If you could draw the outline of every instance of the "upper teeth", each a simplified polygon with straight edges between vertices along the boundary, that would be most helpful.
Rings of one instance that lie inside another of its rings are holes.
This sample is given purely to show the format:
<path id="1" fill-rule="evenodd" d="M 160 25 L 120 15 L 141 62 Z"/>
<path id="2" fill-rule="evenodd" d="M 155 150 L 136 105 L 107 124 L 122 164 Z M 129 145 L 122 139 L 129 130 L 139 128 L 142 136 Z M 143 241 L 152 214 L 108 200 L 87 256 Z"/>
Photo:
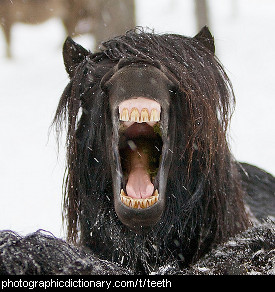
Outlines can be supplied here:
<path id="1" fill-rule="evenodd" d="M 160 121 L 160 112 L 156 109 L 152 109 L 149 115 L 149 111 L 147 108 L 143 108 L 140 113 L 138 109 L 134 107 L 134 108 L 131 109 L 130 114 L 129 111 L 127 108 L 123 108 L 120 112 L 120 120 L 128 122 L 129 121 L 140 123 L 145 122 L 149 122 L 156 121 L 154 122 Z"/>
<path id="2" fill-rule="evenodd" d="M 128 122 L 135 122 L 139 123 L 146 122 L 156 122 L 160 121 L 160 117 L 161 107 L 159 103 L 153 100 L 146 98 L 142 97 L 138 97 L 136 98 L 132 98 L 124 101 L 120 103 L 119 108 L 119 117 L 121 121 Z"/>

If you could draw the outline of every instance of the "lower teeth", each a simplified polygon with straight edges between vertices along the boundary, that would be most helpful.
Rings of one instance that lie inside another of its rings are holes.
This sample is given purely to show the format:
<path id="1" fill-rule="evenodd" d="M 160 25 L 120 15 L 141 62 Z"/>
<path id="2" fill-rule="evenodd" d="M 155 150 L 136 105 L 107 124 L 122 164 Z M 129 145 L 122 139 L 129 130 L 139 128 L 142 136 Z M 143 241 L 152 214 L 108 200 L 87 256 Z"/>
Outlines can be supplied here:
<path id="1" fill-rule="evenodd" d="M 121 189 L 120 197 L 122 202 L 127 206 L 133 208 L 137 208 L 135 209 L 141 208 L 143 209 L 151 206 L 157 202 L 159 197 L 158 190 L 155 190 L 154 194 L 151 196 L 147 198 L 143 199 L 137 199 L 127 196 L 123 189 Z"/>

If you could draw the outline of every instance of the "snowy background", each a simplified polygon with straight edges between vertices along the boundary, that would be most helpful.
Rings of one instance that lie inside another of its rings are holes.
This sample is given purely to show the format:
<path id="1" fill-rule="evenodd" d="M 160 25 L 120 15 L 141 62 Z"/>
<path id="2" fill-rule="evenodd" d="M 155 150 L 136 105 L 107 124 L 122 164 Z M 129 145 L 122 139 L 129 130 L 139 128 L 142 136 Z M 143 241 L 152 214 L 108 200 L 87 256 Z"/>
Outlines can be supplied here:
<path id="1" fill-rule="evenodd" d="M 0 229 L 11 229 L 23 235 L 41 229 L 50 230 L 57 238 L 65 235 L 61 220 L 62 186 L 64 167 L 64 144 L 58 149 L 54 134 L 50 127 L 59 98 L 68 81 L 63 65 L 61 53 L 63 42 L 66 36 L 61 22 L 57 19 L 52 19 L 42 24 L 34 26 L 19 24 L 14 25 L 12 32 L 12 60 L 7 60 L 5 56 L 4 36 L 0 30 L 0 199 Z M 210 22 L 211 30 L 215 37 L 217 55 L 224 65 L 234 86 L 237 102 L 236 110 L 231 124 L 230 141 L 232 152 L 238 160 L 254 164 L 275 175 L 275 40 L 274 36 L 275 22 L 275 0 L 210 0 Z M 195 24 L 193 0 L 136 0 L 137 25 L 153 28 L 160 33 L 169 32 L 192 36 L 197 33 Z M 92 37 L 83 35 L 75 40 L 87 48 L 92 48 Z"/>

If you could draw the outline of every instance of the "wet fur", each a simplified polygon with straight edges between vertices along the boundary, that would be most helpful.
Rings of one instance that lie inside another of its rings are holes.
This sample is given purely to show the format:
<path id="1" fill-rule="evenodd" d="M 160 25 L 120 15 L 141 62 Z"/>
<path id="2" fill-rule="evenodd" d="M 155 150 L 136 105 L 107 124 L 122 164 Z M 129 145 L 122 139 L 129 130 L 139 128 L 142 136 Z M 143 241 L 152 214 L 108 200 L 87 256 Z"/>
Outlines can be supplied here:
<path id="1" fill-rule="evenodd" d="M 36 232 L 23 237 L 11 231 L 0 231 L 0 275 L 132 275 L 137 272 L 114 263 L 99 259 L 94 255 L 83 248 L 79 248 L 62 240 L 56 238 L 51 234 L 42 230 Z M 181 270 L 175 260 L 169 263 L 151 270 L 151 273 L 155 275 L 171 275 L 175 274 L 182 275 L 241 275 L 249 274 L 274 275 L 275 251 L 275 234 L 274 223 L 270 222 L 249 229 L 232 238 L 227 242 L 218 246 L 203 257 L 193 265 Z M 182 277 L 176 278 L 168 278 L 175 284 L 176 279 L 182 282 Z"/>
<path id="2" fill-rule="evenodd" d="M 71 79 L 60 100 L 55 119 L 58 132 L 61 132 L 63 124 L 67 124 L 67 174 L 64 186 L 64 216 L 67 222 L 68 232 L 68 239 L 90 248 L 93 253 L 103 259 L 119 263 L 138 272 L 145 273 L 170 261 L 176 260 L 181 268 L 194 262 L 216 245 L 247 228 L 249 224 L 243 201 L 243 192 L 236 164 L 229 150 L 227 142 L 227 131 L 234 103 L 234 96 L 231 84 L 221 64 L 214 54 L 214 41 L 208 29 L 204 28 L 196 37 L 191 38 L 170 34 L 160 35 L 137 29 L 105 42 L 101 53 L 92 54 L 70 40 L 64 46 L 64 58 L 66 67 Z M 174 77 L 177 89 L 171 92 L 170 117 L 169 129 L 174 132 L 174 144 L 171 168 L 169 169 L 166 196 L 166 207 L 160 222 L 154 226 L 148 234 L 138 235 L 131 231 L 119 221 L 113 207 L 112 179 L 110 169 L 110 150 L 107 143 L 106 126 L 111 127 L 109 100 L 102 90 L 102 79 L 122 58 L 129 59 L 133 62 L 147 61 L 152 62 L 157 61 Z"/>

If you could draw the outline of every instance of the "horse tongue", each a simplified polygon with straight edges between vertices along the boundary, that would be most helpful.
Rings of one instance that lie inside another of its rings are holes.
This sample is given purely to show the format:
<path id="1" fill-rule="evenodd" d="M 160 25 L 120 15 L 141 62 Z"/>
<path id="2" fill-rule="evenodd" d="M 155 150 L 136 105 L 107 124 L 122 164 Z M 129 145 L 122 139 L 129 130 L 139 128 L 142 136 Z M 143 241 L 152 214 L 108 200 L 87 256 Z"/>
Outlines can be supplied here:
<path id="1" fill-rule="evenodd" d="M 144 199 L 149 197 L 153 195 L 154 190 L 154 186 L 151 182 L 150 177 L 147 170 L 149 169 L 148 160 L 148 155 L 143 152 L 139 147 L 136 151 L 132 151 L 130 158 L 130 170 L 127 184 L 126 189 L 127 195 L 133 198 L 140 198 Z"/>

